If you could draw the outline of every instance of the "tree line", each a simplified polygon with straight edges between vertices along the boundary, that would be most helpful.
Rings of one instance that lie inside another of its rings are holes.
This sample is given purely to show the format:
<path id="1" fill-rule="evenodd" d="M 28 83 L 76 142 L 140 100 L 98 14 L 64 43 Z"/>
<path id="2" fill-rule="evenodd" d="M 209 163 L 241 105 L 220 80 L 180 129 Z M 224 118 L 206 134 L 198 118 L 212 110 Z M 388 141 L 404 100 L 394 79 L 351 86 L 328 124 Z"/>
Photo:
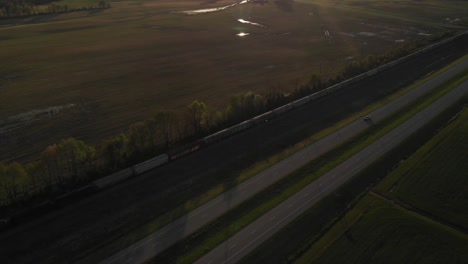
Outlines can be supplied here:
<path id="1" fill-rule="evenodd" d="M 182 111 L 161 111 L 151 118 L 131 125 L 125 132 L 105 140 L 94 146 L 89 145 L 82 141 L 74 138 L 65 139 L 46 148 L 35 161 L 23 164 L 16 162 L 8 164 L 0 163 L 0 206 L 20 204 L 34 197 L 45 197 L 68 191 L 81 185 L 85 185 L 93 180 L 163 153 L 167 153 L 172 149 L 194 141 L 202 137 L 246 120 L 264 112 L 318 91 L 343 80 L 376 67 L 414 51 L 419 46 L 407 45 L 380 56 L 370 55 L 363 59 L 349 63 L 341 74 L 330 80 L 325 81 L 318 75 L 312 75 L 307 82 L 299 85 L 289 94 L 279 93 L 272 90 L 262 95 L 249 92 L 232 96 L 224 109 L 216 109 L 199 100 L 195 100 Z"/>
<path id="2" fill-rule="evenodd" d="M 105 140 L 99 144 L 92 146 L 80 140 L 73 138 L 66 139 L 47 147 L 35 161 L 24 164 L 14 162 L 10 164 L 0 164 L 0 205 L 16 204 L 35 196 L 45 196 L 65 192 L 103 176 L 138 163 L 155 156 L 214 132 L 253 117 L 267 110 L 281 104 L 285 100 L 278 100 L 282 96 L 263 96 L 250 92 L 231 97 L 226 107 L 220 110 L 210 107 L 204 102 L 196 100 L 189 104 L 184 111 L 161 111 L 153 117 L 131 125 L 126 132 Z"/>

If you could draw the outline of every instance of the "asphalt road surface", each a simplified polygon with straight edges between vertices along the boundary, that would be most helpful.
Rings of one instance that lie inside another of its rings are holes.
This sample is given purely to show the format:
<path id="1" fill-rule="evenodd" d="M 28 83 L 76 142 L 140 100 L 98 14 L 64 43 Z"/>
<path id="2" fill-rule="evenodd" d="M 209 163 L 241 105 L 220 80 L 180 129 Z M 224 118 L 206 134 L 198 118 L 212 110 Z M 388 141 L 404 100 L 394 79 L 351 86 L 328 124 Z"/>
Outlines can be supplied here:
<path id="1" fill-rule="evenodd" d="M 235 235 L 223 243 L 195 262 L 196 264 L 227 263 L 236 263 L 250 252 L 304 212 L 311 207 L 321 199 L 335 190 L 341 185 L 357 174 L 404 140 L 406 138 L 423 126 L 464 95 L 468 94 L 468 81 L 465 82 L 393 130 L 352 157 L 315 181 L 240 231 Z M 381 118 L 381 115 L 372 115 L 376 117 Z"/>
<path id="2" fill-rule="evenodd" d="M 249 199 L 262 190 L 281 179 L 323 154 L 331 150 L 362 132 L 375 122 L 379 122 L 420 97 L 468 67 L 468 58 L 461 63 L 440 75 L 369 114 L 372 119 L 367 122 L 360 119 L 339 130 L 293 155 L 228 191 L 169 225 L 102 262 L 107 264 L 114 263 L 142 263 L 150 259 L 172 245 L 193 233 L 203 226 L 219 217 L 234 207 Z M 352 164 L 361 159 L 360 166 L 350 166 L 343 168 L 343 164 L 333 171 L 334 176 L 324 176 L 325 180 L 321 179 L 310 185 L 304 197 L 314 194 L 314 202 L 318 200 L 359 171 L 380 155 L 392 147 L 407 135 L 409 131 L 413 131 L 419 127 L 413 126 L 414 130 L 408 130 L 396 139 L 392 136 L 391 141 L 385 141 L 385 147 L 378 146 L 379 152 L 375 153 L 367 151 L 367 156 L 361 152 L 344 164 Z M 265 232 L 256 233 L 257 228 L 252 228 L 246 241 L 242 239 L 235 239 L 231 242 L 227 242 L 225 247 L 220 246 L 214 253 L 210 253 L 201 263 L 207 263 L 211 260 L 215 263 L 221 263 L 225 255 L 240 247 L 257 235 Z M 306 206 L 295 209 L 289 206 L 299 201 L 296 194 L 293 202 L 287 202 L 286 209 L 281 209 L 289 212 L 286 223 L 293 219 L 297 215 L 294 210 L 298 210 L 299 214 L 303 211 L 299 208 L 309 208 Z M 270 221 L 263 221 L 258 224 L 275 230 L 271 220 L 283 218 L 285 212 L 281 211 L 272 215 Z M 315 195 L 311 190 L 319 188 L 323 185 L 323 191 Z M 427 119 L 417 119 L 419 124 L 424 124 Z M 349 173 L 341 175 L 345 170 Z M 444 110 L 443 106 L 440 111 Z"/>

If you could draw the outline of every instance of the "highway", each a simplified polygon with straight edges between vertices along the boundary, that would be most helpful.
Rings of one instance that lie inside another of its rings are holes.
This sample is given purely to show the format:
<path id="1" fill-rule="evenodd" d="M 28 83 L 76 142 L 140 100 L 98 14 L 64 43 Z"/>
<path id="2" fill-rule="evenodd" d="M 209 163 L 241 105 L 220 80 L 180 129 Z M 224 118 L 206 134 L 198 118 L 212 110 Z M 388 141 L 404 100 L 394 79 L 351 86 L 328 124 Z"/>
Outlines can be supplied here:
<path id="1" fill-rule="evenodd" d="M 406 138 L 423 126 L 464 95 L 468 94 L 468 81 L 465 82 L 387 134 L 324 175 L 259 218 L 232 237 L 195 262 L 196 264 L 225 263 L 236 263 L 262 243 L 319 201 L 378 159 L 401 142 Z M 372 115 L 378 118 L 382 118 L 379 116 Z"/>
<path id="2" fill-rule="evenodd" d="M 322 139 L 228 191 L 160 230 L 103 261 L 102 263 L 142 263 L 149 260 L 172 245 L 193 233 L 206 224 L 214 220 L 232 208 L 249 199 L 257 193 L 323 154 L 338 146 L 362 132 L 375 122 L 379 122 L 420 97 L 468 67 L 468 59 L 464 61 L 447 71 L 369 114 L 372 118 L 372 122 L 365 122 L 361 119 L 355 121 L 343 128 Z M 226 259 L 231 263 L 239 259 L 259 244 L 324 196 L 351 177 L 405 137 L 410 130 L 419 128 L 415 124 L 422 124 L 428 120 L 417 117 L 419 121 L 402 133 L 402 136 L 394 137 L 389 141 L 381 141 L 388 136 L 371 145 L 379 150 L 375 153 L 366 149 L 368 157 L 361 152 L 283 203 L 204 257 L 197 263 L 222 263 L 226 256 L 233 256 Z M 257 225 L 262 225 L 269 230 L 264 230 Z M 378 142 L 383 145 L 375 147 Z M 351 166 L 356 163 L 360 166 Z M 340 174 L 347 170 L 346 174 Z M 272 221 L 276 225 L 271 225 Z"/>

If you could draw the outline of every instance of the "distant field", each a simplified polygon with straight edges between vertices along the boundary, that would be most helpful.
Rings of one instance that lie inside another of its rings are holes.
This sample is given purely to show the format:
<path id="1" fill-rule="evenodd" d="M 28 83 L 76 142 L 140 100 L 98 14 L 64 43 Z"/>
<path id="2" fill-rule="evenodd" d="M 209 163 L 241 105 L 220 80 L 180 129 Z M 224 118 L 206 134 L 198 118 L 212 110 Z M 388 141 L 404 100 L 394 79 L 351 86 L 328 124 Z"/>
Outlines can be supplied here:
<path id="1" fill-rule="evenodd" d="M 331 232 L 342 233 L 337 240 L 332 240 L 332 236 L 325 236 L 321 242 L 328 243 L 324 251 L 310 251 L 297 263 L 404 263 L 462 263 L 468 259 L 468 236 L 445 227 L 395 205 L 374 195 L 367 195 L 342 221 L 333 228 Z M 318 259 L 311 253 L 320 254 Z"/>
<path id="2" fill-rule="evenodd" d="M 468 180 L 467 176 L 468 168 L 468 111 L 466 108 L 459 117 L 423 147 L 385 180 L 380 188 L 381 191 L 392 197 L 458 226 L 468 229 L 468 205 L 466 201 L 468 200 Z"/>
<path id="3" fill-rule="evenodd" d="M 329 77 L 339 72 L 347 62 L 373 54 L 380 54 L 391 48 L 441 31 L 446 27 L 457 28 L 466 14 L 468 3 L 463 1 L 441 1 L 360 2 L 344 1 L 331 3 L 327 1 L 306 1 L 283 5 L 271 1 L 264 5 L 249 3 L 206 14 L 188 15 L 176 12 L 225 6 L 235 2 L 231 1 L 113 1 L 111 9 L 73 12 L 59 15 L 43 15 L 29 18 L 0 20 L 0 56 L 3 62 L 0 67 L 0 160 L 26 157 L 63 138 L 72 136 L 93 143 L 124 130 L 132 123 L 145 119 L 164 109 L 180 110 L 196 98 L 216 107 L 222 107 L 232 95 L 247 91 L 264 93 L 270 90 L 285 92 L 303 82 L 313 73 Z M 77 7 L 95 3 L 91 0 L 66 0 L 58 3 Z M 237 19 L 244 19 L 261 25 L 241 23 Z M 236 36 L 242 32 L 251 34 L 244 37 Z"/>

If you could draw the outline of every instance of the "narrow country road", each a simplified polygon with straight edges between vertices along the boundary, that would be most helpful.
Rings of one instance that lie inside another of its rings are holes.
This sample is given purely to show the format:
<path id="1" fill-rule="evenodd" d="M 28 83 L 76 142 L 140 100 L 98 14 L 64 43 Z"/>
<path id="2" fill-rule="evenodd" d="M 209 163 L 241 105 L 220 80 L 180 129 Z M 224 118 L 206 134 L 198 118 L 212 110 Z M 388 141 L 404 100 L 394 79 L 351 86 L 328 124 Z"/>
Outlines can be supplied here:
<path id="1" fill-rule="evenodd" d="M 236 206 L 252 197 L 257 193 L 323 154 L 338 146 L 365 130 L 371 123 L 359 119 L 293 155 L 228 191 L 158 231 L 103 261 L 104 264 L 117 263 L 142 263 L 149 260 L 172 245 L 193 233 L 206 224 L 214 220 Z M 325 195 L 372 162 L 377 156 L 382 154 L 405 137 L 410 130 L 419 128 L 415 124 L 424 124 L 428 120 L 420 118 L 413 120 L 416 116 L 411 119 L 412 126 L 403 131 L 402 136 L 385 141 L 385 145 L 375 147 L 379 152 L 361 152 L 334 170 L 333 177 L 327 174 L 309 186 L 305 189 L 299 193 L 268 213 L 269 217 L 267 222 L 264 216 L 204 257 L 197 263 L 222 263 L 225 256 L 232 256 L 230 262 L 237 260 L 286 224 Z M 369 114 L 372 118 L 372 122 L 379 122 L 405 106 L 411 103 L 468 67 L 468 59 L 465 60 L 438 76 Z M 430 113 L 435 114 L 444 109 L 443 106 Z M 305 204 L 297 197 L 301 197 L 307 200 Z M 360 166 L 352 166 L 348 164 L 358 163 Z M 284 208 L 272 215 L 279 207 Z M 342 176 L 339 172 L 348 171 Z M 262 231 L 262 227 L 271 229 Z M 297 208 L 298 204 L 304 204 Z M 285 208 L 282 204 L 287 204 Z M 271 224 L 272 220 L 275 225 Z"/>

